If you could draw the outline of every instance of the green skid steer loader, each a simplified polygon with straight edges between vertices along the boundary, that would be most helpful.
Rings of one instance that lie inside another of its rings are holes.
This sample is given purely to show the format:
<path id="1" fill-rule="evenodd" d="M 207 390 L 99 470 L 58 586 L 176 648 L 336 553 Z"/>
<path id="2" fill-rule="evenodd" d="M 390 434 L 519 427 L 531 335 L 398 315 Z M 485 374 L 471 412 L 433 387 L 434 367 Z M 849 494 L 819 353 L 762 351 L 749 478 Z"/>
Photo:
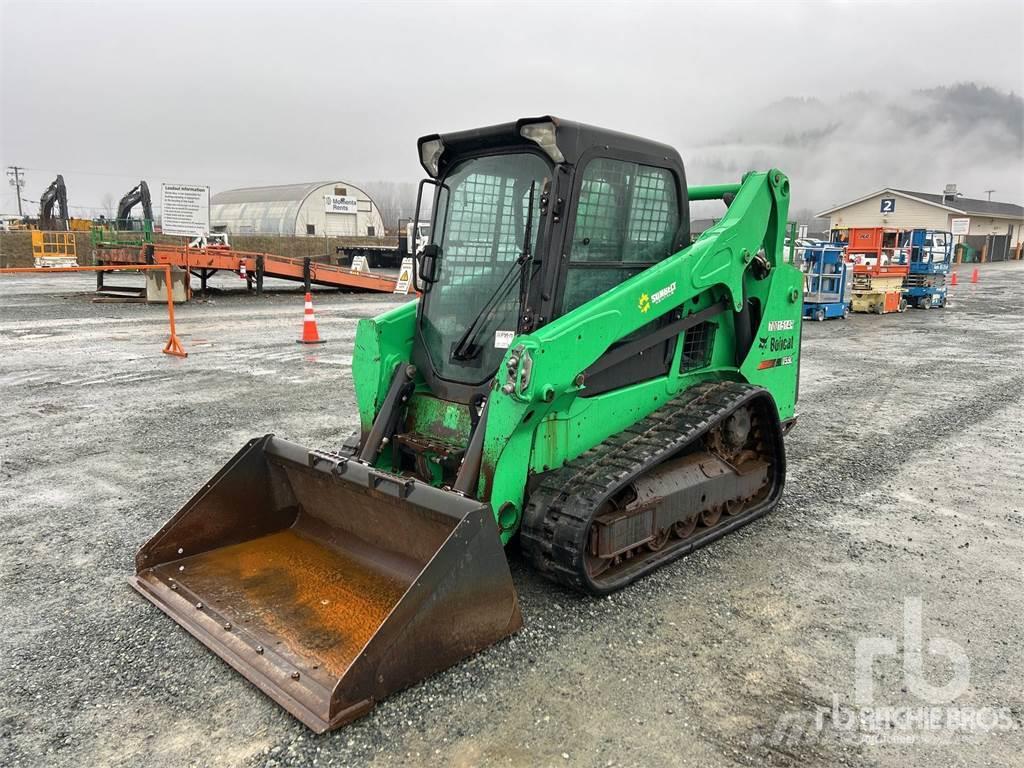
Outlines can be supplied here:
<path id="1" fill-rule="evenodd" d="M 523 622 L 503 547 L 516 537 L 526 560 L 554 581 L 591 594 L 607 594 L 769 512 L 779 501 L 785 478 L 783 435 L 796 420 L 803 276 L 782 258 L 790 183 L 779 170 L 747 173 L 740 183 L 687 188 L 681 156 L 666 145 L 550 116 L 419 139 L 420 160 L 429 177 L 421 182 L 417 209 L 432 197 L 431 242 L 417 255 L 414 278 L 420 298 L 357 326 L 353 367 L 361 430 L 338 448 L 314 451 L 270 435 L 252 440 L 137 553 L 134 587 L 310 728 L 320 733 L 360 717 L 383 698 L 516 632 Z M 723 217 L 691 244 L 689 204 L 709 200 L 724 201 Z"/>

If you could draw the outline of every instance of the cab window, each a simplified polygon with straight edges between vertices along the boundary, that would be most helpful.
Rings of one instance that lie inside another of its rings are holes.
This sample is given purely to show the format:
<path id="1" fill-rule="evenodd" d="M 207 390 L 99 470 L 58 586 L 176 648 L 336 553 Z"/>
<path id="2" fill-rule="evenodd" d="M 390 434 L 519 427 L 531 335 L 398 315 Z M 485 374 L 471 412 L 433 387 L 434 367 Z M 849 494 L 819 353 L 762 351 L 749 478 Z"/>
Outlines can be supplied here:
<path id="1" fill-rule="evenodd" d="M 562 312 L 568 312 L 654 264 L 674 252 L 673 243 L 679 224 L 679 208 L 676 184 L 672 172 L 666 169 L 608 158 L 596 158 L 586 166 L 581 183 L 569 255 L 570 262 L 562 302 Z"/>

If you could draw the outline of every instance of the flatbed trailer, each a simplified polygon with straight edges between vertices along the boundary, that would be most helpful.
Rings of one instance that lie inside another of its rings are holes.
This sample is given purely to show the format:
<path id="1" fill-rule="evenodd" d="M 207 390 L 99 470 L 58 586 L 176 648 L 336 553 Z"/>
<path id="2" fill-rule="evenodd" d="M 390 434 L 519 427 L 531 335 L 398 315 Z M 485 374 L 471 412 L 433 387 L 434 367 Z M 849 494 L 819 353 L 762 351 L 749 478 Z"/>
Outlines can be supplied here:
<path id="1" fill-rule="evenodd" d="M 430 237 L 430 222 L 420 222 L 416 227 L 411 220 L 401 219 L 399 226 L 399 235 L 394 246 L 382 244 L 341 245 L 336 247 L 335 254 L 347 260 L 350 266 L 356 257 L 363 257 L 367 265 L 373 268 L 381 267 L 398 269 L 404 260 L 413 257 L 426 245 Z"/>

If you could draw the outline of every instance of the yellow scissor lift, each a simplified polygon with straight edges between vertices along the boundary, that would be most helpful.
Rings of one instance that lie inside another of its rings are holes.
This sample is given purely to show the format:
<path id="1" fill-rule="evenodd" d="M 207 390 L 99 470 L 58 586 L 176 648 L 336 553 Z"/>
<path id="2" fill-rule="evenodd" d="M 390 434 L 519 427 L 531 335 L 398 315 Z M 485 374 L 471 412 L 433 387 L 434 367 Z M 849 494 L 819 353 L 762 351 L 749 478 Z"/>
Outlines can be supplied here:
<path id="1" fill-rule="evenodd" d="M 35 268 L 78 267 L 75 232 L 55 232 L 32 230 L 32 249 Z"/>

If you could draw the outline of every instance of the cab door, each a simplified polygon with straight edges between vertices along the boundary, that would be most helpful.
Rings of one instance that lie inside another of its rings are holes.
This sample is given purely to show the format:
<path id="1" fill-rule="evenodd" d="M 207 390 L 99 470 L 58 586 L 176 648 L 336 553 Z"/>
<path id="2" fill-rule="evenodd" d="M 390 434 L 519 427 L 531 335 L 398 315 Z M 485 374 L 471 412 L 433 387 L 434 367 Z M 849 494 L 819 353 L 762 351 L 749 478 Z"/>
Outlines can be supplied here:
<path id="1" fill-rule="evenodd" d="M 574 204 L 566 237 L 566 263 L 561 277 L 557 301 L 560 315 L 570 312 L 672 254 L 680 226 L 680 181 L 672 169 L 625 157 L 595 156 L 586 162 L 575 183 Z M 667 374 L 676 343 L 673 338 L 603 370 L 588 380 L 585 397 Z M 621 340 L 619 344 L 642 336 L 672 320 L 669 314 Z"/>

